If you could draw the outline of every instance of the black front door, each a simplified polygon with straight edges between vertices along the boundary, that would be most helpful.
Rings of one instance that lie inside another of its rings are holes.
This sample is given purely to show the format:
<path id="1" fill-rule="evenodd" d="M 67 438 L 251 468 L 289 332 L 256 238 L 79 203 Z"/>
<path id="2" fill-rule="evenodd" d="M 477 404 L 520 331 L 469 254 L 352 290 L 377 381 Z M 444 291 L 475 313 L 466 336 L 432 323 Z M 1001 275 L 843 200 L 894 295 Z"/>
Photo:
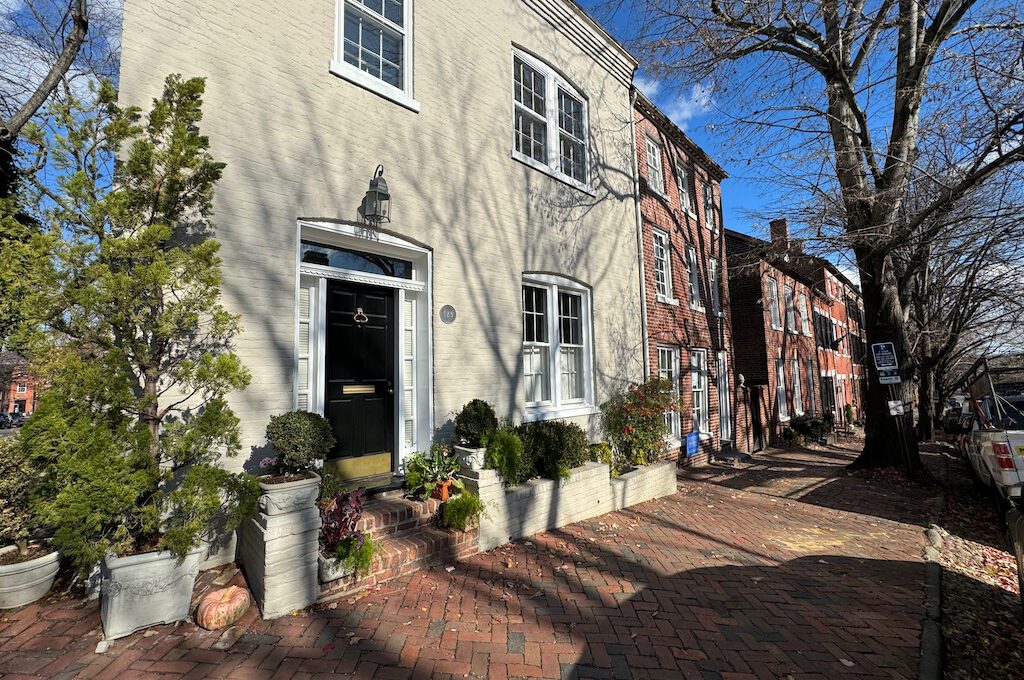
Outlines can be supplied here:
<path id="1" fill-rule="evenodd" d="M 835 385 L 833 377 L 821 377 L 822 402 L 823 414 L 832 414 L 836 412 L 835 389 Z"/>
<path id="2" fill-rule="evenodd" d="M 395 305 L 394 290 L 330 280 L 327 291 L 325 367 L 325 414 L 333 429 L 337 443 L 328 462 L 345 480 L 391 473 L 394 437 Z"/>

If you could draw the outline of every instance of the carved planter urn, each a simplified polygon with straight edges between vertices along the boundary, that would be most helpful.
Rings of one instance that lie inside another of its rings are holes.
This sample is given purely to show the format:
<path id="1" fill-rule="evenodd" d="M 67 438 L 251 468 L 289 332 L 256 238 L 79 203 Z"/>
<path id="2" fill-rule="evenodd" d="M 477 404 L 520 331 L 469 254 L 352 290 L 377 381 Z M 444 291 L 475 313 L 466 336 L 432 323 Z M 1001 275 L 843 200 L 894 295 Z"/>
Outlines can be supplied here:
<path id="1" fill-rule="evenodd" d="M 459 457 L 460 461 L 465 468 L 471 470 L 480 470 L 484 469 L 486 453 L 486 448 L 475 448 L 457 445 L 453 449 Z"/>
<path id="2" fill-rule="evenodd" d="M 201 551 L 196 550 L 180 559 L 168 550 L 121 557 L 110 554 L 104 560 L 102 570 L 101 601 L 101 617 L 105 638 L 111 640 L 126 636 L 136 631 L 153 625 L 174 623 L 188 618 L 192 593 L 199 570 Z"/>
<path id="3" fill-rule="evenodd" d="M 313 506 L 318 498 L 321 477 L 313 472 L 310 477 L 294 481 L 277 483 L 270 483 L 261 479 L 259 483 L 261 494 L 259 501 L 261 512 L 267 515 L 274 515 L 285 514 L 302 510 Z"/>

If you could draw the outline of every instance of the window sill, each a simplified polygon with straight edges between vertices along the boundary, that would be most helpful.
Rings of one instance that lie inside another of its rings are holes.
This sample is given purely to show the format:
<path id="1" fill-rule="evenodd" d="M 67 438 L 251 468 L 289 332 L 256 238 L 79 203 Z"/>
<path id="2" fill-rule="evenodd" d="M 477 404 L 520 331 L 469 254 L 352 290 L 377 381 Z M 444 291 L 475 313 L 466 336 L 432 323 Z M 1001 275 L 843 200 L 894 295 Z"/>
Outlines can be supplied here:
<path id="1" fill-rule="evenodd" d="M 592 197 L 596 197 L 596 193 L 590 186 L 552 169 L 551 167 L 513 149 L 510 154 L 512 158 L 561 182 L 567 185 L 583 192 Z"/>
<path id="2" fill-rule="evenodd" d="M 402 90 L 388 84 L 345 62 L 331 60 L 329 69 L 331 73 L 410 110 L 417 113 L 421 111 L 421 104 Z"/>
<path id="3" fill-rule="evenodd" d="M 690 306 L 691 310 L 702 313 L 706 313 L 706 308 L 702 306 L 698 305 L 691 304 Z"/>
<path id="4" fill-rule="evenodd" d="M 664 304 L 678 307 L 680 303 L 678 299 L 673 298 L 669 298 L 662 295 L 657 295 L 656 298 L 658 302 Z"/>
<path id="5" fill-rule="evenodd" d="M 781 331 L 783 330 L 782 326 L 771 325 L 771 329 L 777 331 Z"/>
<path id="6" fill-rule="evenodd" d="M 725 314 L 723 311 L 716 311 L 718 312 L 713 312 L 713 316 L 721 318 L 724 318 Z"/>
<path id="7" fill-rule="evenodd" d="M 670 202 L 666 192 L 663 190 L 659 190 L 655 187 L 650 184 L 645 182 L 645 187 L 649 193 L 650 193 L 666 202 Z"/>
<path id="8" fill-rule="evenodd" d="M 779 416 L 777 420 L 781 423 L 786 423 L 790 421 L 790 417 L 788 416 Z"/>
<path id="9" fill-rule="evenodd" d="M 587 404 L 574 404 L 566 406 L 558 407 L 548 405 L 526 406 L 523 418 L 523 422 L 533 422 L 554 419 L 577 417 L 594 415 L 599 413 L 599 408 L 593 405 Z"/>

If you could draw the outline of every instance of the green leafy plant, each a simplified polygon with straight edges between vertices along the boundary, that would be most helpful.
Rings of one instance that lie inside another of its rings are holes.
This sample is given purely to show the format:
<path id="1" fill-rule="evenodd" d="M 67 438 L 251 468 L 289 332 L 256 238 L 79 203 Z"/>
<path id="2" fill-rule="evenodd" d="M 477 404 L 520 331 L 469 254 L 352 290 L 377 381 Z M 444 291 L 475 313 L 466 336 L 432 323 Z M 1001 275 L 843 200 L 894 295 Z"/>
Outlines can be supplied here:
<path id="1" fill-rule="evenodd" d="M 532 461 L 526 457 L 523 443 L 513 427 L 501 427 L 488 440 L 485 462 L 485 467 L 500 472 L 506 486 L 515 486 L 521 484 L 534 476 Z"/>
<path id="2" fill-rule="evenodd" d="M 822 440 L 826 435 L 832 431 L 832 425 L 830 420 L 810 415 L 805 414 L 793 416 L 790 421 L 790 428 L 804 437 L 811 440 L 818 441 Z"/>
<path id="3" fill-rule="evenodd" d="M 534 474 L 550 479 L 558 480 L 568 478 L 571 468 L 577 467 L 587 460 L 589 443 L 585 432 L 575 423 L 557 420 L 530 422 L 519 426 L 516 431 L 523 443 L 527 459 L 531 461 Z"/>
<path id="4" fill-rule="evenodd" d="M 608 442 L 601 442 L 589 445 L 589 460 L 608 465 L 611 478 L 620 476 L 623 470 L 620 467 L 619 462 L 616 458 L 614 450 Z"/>
<path id="5" fill-rule="evenodd" d="M 661 378 L 653 378 L 642 384 L 631 384 L 626 390 L 616 394 L 601 406 L 602 424 L 605 435 L 621 461 L 626 464 L 636 466 L 648 465 L 656 461 L 665 452 L 665 438 L 668 433 L 664 417 L 665 412 L 677 406 L 674 387 L 669 380 Z"/>
<path id="6" fill-rule="evenodd" d="M 343 539 L 336 544 L 332 556 L 346 568 L 356 574 L 366 573 L 371 568 L 375 552 L 376 544 L 367 533 L 359 537 L 350 537 Z"/>
<path id="7" fill-rule="evenodd" d="M 0 547 L 15 544 L 23 555 L 28 553 L 28 543 L 35 518 L 31 512 L 30 495 L 35 484 L 35 476 L 14 437 L 0 438 Z"/>
<path id="8" fill-rule="evenodd" d="M 855 421 L 853 405 L 847 402 L 844 406 L 844 415 L 847 423 L 851 424 Z"/>
<path id="9" fill-rule="evenodd" d="M 457 443 L 470 448 L 478 448 L 486 445 L 488 439 L 498 428 L 498 421 L 493 408 L 488 402 L 478 399 L 473 399 L 464 406 L 456 416 L 454 420 L 454 434 Z"/>
<path id="10" fill-rule="evenodd" d="M 450 481 L 455 488 L 461 491 L 465 489 L 464 483 L 456 477 L 461 467 L 458 457 L 451 450 L 447 444 L 438 442 L 433 445 L 429 455 L 419 452 L 414 453 L 405 459 L 406 479 L 406 487 L 410 496 L 422 500 L 428 498 L 439 484 Z"/>
<path id="11" fill-rule="evenodd" d="M 279 455 L 269 465 L 280 473 L 289 474 L 299 474 L 311 471 L 317 463 L 326 459 L 336 443 L 330 424 L 324 417 L 318 414 L 305 411 L 293 411 L 276 416 L 272 416 L 266 430 L 267 441 Z"/>
<path id="12" fill-rule="evenodd" d="M 345 487 L 347 483 L 335 470 L 328 466 L 323 469 L 319 472 L 321 479 L 318 500 L 318 504 L 322 506 L 335 498 L 338 493 Z"/>
<path id="13" fill-rule="evenodd" d="M 321 542 L 325 552 L 339 562 L 347 569 L 357 574 L 367 572 L 371 566 L 375 550 L 375 545 L 370 536 L 358 530 L 366 489 L 362 487 L 350 493 L 338 492 L 321 507 Z"/>
<path id="14" fill-rule="evenodd" d="M 446 502 L 443 507 L 441 520 L 444 527 L 461 531 L 465 531 L 469 528 L 475 527 L 485 510 L 484 504 L 478 495 L 467 492 L 459 494 Z"/>
<path id="15" fill-rule="evenodd" d="M 28 459 L 48 480 L 34 502 L 39 519 L 54 530 L 54 540 L 81 572 L 88 572 L 104 554 L 167 549 L 182 557 L 198 545 L 215 517 L 225 515 L 229 532 L 255 509 L 255 478 L 225 471 L 219 461 L 241 449 L 239 421 L 227 404 L 228 392 L 245 388 L 251 377 L 231 348 L 241 322 L 222 306 L 219 248 L 210 219 L 214 186 L 225 166 L 211 157 L 208 140 L 199 131 L 204 80 L 169 76 L 146 118 L 136 108 L 120 108 L 114 86 L 102 82 L 86 107 L 71 94 L 51 108 L 56 133 L 30 129 L 24 140 L 49 155 L 59 172 L 45 184 L 34 182 L 36 195 L 27 203 L 41 229 L 26 239 L 2 240 L 0 248 L 31 283 L 31 291 L 19 301 L 17 339 L 49 386 L 21 436 Z"/>

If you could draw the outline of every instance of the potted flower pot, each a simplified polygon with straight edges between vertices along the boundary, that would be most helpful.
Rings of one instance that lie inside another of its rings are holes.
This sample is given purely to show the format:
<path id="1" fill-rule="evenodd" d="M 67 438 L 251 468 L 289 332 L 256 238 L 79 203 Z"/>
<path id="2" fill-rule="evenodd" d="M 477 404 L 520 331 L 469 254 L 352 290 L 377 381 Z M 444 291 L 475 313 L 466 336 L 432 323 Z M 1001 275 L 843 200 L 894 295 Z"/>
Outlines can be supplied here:
<path id="1" fill-rule="evenodd" d="M 259 500 L 261 511 L 267 515 L 273 515 L 284 514 L 312 507 L 318 498 L 321 479 L 320 475 L 310 472 L 308 477 L 296 480 L 274 483 L 269 481 L 268 477 L 260 478 L 259 484 L 262 494 Z"/>
<path id="2" fill-rule="evenodd" d="M 111 554 L 104 559 L 102 573 L 101 618 L 105 637 L 109 640 L 123 637 L 146 627 L 177 622 L 188 618 L 192 593 L 199 568 L 201 552 L 195 549 L 182 560 L 169 551 L 157 551 L 121 557 Z"/>
<path id="3" fill-rule="evenodd" d="M 486 448 L 473 448 L 456 445 L 454 449 L 464 467 L 470 470 L 482 470 L 484 466 L 486 454 Z"/>
<path id="4" fill-rule="evenodd" d="M 319 555 L 319 580 L 321 584 L 329 583 L 350 576 L 355 572 L 354 568 L 348 566 L 341 560 L 328 557 L 321 552 Z"/>
<path id="5" fill-rule="evenodd" d="M 55 551 L 27 561 L 0 565 L 0 609 L 11 609 L 29 604 L 43 597 L 51 588 L 60 565 L 60 553 Z M 7 555 L 17 551 L 16 545 L 0 549 L 0 556 Z"/>
<path id="6" fill-rule="evenodd" d="M 444 502 L 449 499 L 450 489 L 453 483 L 453 479 L 448 479 L 446 480 L 437 482 L 437 483 L 431 495 L 434 498 Z"/>

